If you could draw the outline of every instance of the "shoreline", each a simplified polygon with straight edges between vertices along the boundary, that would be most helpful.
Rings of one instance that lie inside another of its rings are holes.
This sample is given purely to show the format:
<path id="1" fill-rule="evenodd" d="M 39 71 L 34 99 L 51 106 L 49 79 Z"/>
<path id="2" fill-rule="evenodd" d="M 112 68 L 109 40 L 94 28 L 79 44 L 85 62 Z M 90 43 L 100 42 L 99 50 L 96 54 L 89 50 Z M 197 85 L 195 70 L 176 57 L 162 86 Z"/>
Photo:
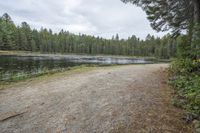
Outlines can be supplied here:
<path id="1" fill-rule="evenodd" d="M 63 57 L 70 56 L 68 57 L 72 56 L 76 56 L 89 57 L 98 57 L 96 58 L 104 57 L 113 58 L 111 57 L 120 58 L 131 58 L 144 59 L 148 59 L 157 60 L 157 58 L 155 57 L 150 57 L 134 56 L 118 55 L 111 55 L 95 54 L 97 55 L 89 54 L 73 53 L 68 53 L 64 54 L 60 53 L 42 53 L 38 52 L 22 51 L 6 51 L 0 50 L 0 55 L 10 55 L 25 56 L 54 56 Z"/>
<path id="2" fill-rule="evenodd" d="M 33 75 L 29 77 L 23 78 L 18 80 L 10 81 L 4 81 L 0 82 L 0 90 L 8 88 L 8 87 L 23 83 L 34 81 L 47 80 L 50 78 L 52 78 L 58 76 L 67 76 L 79 73 L 82 73 L 94 70 L 98 68 L 98 66 L 90 66 L 80 65 L 82 66 L 77 66 L 66 69 L 67 70 L 49 71 L 48 73 L 44 73 L 39 75 Z"/>

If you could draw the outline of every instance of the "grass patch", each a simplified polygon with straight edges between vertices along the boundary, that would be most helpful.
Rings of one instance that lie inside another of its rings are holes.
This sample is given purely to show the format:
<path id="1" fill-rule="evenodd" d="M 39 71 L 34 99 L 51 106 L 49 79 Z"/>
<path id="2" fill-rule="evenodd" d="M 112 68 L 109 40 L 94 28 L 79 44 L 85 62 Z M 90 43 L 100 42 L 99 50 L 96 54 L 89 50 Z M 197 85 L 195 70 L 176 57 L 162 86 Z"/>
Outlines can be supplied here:
<path id="1" fill-rule="evenodd" d="M 46 72 L 38 74 L 25 76 L 23 77 L 16 77 L 11 80 L 5 81 L 1 81 L 0 84 L 0 89 L 4 89 L 10 87 L 14 85 L 19 85 L 19 84 L 32 81 L 37 82 L 42 80 L 46 80 L 57 77 L 59 78 L 60 77 L 66 76 L 74 74 L 76 74 L 89 71 L 96 69 L 99 66 L 95 65 L 90 66 L 86 65 L 80 65 L 82 66 L 69 67 L 69 68 L 51 71 Z"/>
<path id="2" fill-rule="evenodd" d="M 0 89 L 5 89 L 13 86 L 17 86 L 25 83 L 32 82 L 36 82 L 36 83 L 40 81 L 49 80 L 56 78 L 62 78 L 66 76 L 69 76 L 74 74 L 78 74 L 90 71 L 95 70 L 99 68 L 107 69 L 115 67 L 119 67 L 123 65 L 79 65 L 81 66 L 69 67 L 65 69 L 62 69 L 54 71 L 50 71 L 43 73 L 34 75 L 30 75 L 25 77 L 17 78 L 12 78 L 15 80 L 0 81 Z"/>

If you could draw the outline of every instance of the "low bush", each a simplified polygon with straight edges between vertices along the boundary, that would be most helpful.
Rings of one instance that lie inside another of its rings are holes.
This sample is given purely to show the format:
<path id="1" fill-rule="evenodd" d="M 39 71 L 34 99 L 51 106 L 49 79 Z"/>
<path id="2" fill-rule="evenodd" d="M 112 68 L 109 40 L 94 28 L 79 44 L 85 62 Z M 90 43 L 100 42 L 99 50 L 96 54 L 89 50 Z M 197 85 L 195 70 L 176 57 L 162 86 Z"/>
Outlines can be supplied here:
<path id="1" fill-rule="evenodd" d="M 197 118 L 194 119 L 200 119 L 200 76 L 198 66 L 198 62 L 192 60 L 188 58 L 185 59 L 177 59 L 173 61 L 170 67 L 170 77 L 171 77 L 169 82 L 173 87 L 175 90 L 174 105 L 175 105 L 182 108 L 186 110 L 191 114 Z"/>

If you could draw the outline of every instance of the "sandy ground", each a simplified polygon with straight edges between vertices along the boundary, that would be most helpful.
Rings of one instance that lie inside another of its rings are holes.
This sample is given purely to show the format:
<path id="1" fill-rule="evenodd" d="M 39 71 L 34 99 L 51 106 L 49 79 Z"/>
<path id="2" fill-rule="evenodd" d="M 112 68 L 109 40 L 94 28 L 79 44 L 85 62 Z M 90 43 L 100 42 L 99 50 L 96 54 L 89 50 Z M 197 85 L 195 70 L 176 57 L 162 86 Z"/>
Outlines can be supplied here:
<path id="1" fill-rule="evenodd" d="M 172 90 L 168 87 L 166 82 L 167 80 L 163 71 L 168 66 L 165 64 L 152 65 L 134 65 L 114 67 L 99 68 L 86 72 L 64 76 L 53 76 L 50 78 L 36 82 L 32 81 L 23 83 L 19 86 L 6 88 L 7 89 L 0 90 L 0 133 L 54 133 L 56 132 L 63 133 L 188 133 L 192 132 L 182 119 L 182 112 L 178 109 L 172 106 L 170 102 Z"/>

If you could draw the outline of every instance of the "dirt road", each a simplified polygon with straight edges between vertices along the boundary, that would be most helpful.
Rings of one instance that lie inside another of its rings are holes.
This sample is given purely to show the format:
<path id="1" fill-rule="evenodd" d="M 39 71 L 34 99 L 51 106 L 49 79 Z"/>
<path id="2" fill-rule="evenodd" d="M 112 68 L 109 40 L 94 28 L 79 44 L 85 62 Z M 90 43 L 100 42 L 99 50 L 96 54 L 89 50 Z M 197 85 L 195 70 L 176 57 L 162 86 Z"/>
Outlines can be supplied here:
<path id="1" fill-rule="evenodd" d="M 0 132 L 5 133 L 18 133 L 22 132 L 27 133 L 52 133 L 56 132 L 61 133 L 144 133 L 189 133 L 191 132 L 181 119 L 182 113 L 180 110 L 172 106 L 170 102 L 171 91 L 167 85 L 163 70 L 168 66 L 165 64 L 152 65 L 134 65 L 114 67 L 99 68 L 86 72 L 64 76 L 53 76 L 48 79 L 36 82 L 32 81 L 23 83 L 19 86 L 15 86 L 0 90 Z"/>

